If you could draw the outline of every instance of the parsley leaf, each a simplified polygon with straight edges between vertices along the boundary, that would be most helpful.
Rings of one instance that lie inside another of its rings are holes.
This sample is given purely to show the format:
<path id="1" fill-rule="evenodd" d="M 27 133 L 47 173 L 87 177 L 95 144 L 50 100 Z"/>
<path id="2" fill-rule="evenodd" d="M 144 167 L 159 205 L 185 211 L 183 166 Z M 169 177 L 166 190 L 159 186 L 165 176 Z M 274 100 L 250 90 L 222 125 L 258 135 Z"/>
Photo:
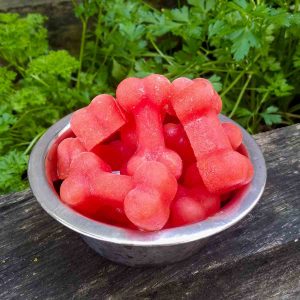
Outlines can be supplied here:
<path id="1" fill-rule="evenodd" d="M 281 123 L 282 121 L 281 115 L 277 114 L 278 110 L 278 107 L 273 106 L 269 106 L 264 112 L 260 114 L 263 118 L 266 124 L 270 126 L 270 125 L 277 124 Z"/>
<path id="2" fill-rule="evenodd" d="M 20 151 L 12 150 L 5 155 L 0 157 L 0 193 L 6 192 L 10 192 L 23 189 L 27 187 L 28 183 L 23 179 L 27 176 L 24 176 L 26 171 L 27 167 L 28 156 L 21 152 Z"/>

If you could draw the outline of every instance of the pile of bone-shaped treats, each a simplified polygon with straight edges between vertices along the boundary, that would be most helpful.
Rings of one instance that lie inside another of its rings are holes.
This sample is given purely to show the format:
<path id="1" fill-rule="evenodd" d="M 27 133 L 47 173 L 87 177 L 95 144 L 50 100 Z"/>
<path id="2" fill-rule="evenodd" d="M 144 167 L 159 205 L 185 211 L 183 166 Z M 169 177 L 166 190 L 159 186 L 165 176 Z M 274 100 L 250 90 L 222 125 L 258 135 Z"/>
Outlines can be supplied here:
<path id="1" fill-rule="evenodd" d="M 57 148 L 57 173 L 62 182 L 60 189 L 61 200 L 74 209 L 89 218 L 115 225 L 148 231 L 152 231 L 199 222 L 219 211 L 223 201 L 228 201 L 234 191 L 249 183 L 253 176 L 253 167 L 248 157 L 241 151 L 242 135 L 240 128 L 232 123 L 221 123 L 218 117 L 222 107 L 222 101 L 208 80 L 201 78 L 194 79 L 178 78 L 171 83 L 162 75 L 153 74 L 143 78 L 127 78 L 118 85 L 115 98 L 106 94 L 95 97 L 88 106 L 78 110 L 72 115 L 70 124 L 74 137 L 64 139 Z"/>

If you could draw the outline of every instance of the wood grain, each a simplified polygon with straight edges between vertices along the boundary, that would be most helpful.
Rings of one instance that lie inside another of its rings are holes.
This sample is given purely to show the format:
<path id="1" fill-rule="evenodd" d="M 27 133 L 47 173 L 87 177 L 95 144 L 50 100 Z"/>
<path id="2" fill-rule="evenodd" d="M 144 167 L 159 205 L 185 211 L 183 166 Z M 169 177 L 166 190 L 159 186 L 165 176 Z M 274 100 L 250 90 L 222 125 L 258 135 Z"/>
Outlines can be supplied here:
<path id="1" fill-rule="evenodd" d="M 191 258 L 180 263 L 158 268 L 132 268 L 115 264 L 102 258 L 88 248 L 78 235 L 56 222 L 42 210 L 30 191 L 23 192 L 0 197 L 1 239 L 0 252 L 1 256 L 0 279 L 0 299 L 184 299 L 300 299 L 300 202 L 299 198 L 300 188 L 300 124 L 260 134 L 255 136 L 264 153 L 268 170 L 267 184 L 263 197 L 257 206 L 251 213 L 235 226 L 212 238 L 208 245 Z"/>

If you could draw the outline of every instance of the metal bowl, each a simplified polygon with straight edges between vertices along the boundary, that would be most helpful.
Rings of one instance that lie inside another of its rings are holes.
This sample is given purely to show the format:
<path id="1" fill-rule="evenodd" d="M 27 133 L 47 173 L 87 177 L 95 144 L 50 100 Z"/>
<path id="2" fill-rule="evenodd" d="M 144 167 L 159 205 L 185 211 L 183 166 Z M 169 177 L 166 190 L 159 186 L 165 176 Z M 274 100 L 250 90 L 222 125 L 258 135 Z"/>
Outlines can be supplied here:
<path id="1" fill-rule="evenodd" d="M 208 241 L 211 236 L 221 232 L 232 226 L 248 214 L 258 202 L 264 190 L 266 179 L 266 168 L 264 158 L 260 149 L 252 137 L 242 127 L 244 149 L 253 163 L 254 169 L 254 177 L 251 183 L 244 187 L 216 214 L 203 221 L 190 225 L 148 233 L 114 226 L 92 220 L 80 214 L 60 201 L 59 197 L 54 188 L 52 181 L 56 166 L 56 148 L 61 140 L 71 135 L 69 123 L 71 115 L 68 115 L 49 128 L 34 147 L 30 157 L 28 173 L 31 188 L 39 203 L 49 215 L 67 227 L 79 233 L 88 245 L 105 258 L 120 263 L 133 266 L 168 264 L 183 260 L 196 252 Z M 220 120 L 237 124 L 230 119 L 221 115 Z"/>

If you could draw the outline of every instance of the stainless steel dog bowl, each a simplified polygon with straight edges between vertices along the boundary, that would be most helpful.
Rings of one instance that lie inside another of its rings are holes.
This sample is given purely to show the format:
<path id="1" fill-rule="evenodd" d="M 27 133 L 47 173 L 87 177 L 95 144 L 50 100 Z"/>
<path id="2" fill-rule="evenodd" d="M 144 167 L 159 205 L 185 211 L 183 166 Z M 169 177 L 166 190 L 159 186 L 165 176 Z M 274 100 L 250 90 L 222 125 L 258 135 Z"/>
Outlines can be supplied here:
<path id="1" fill-rule="evenodd" d="M 243 143 L 253 164 L 255 173 L 252 182 L 237 193 L 230 202 L 225 205 L 217 214 L 205 220 L 195 224 L 148 233 L 113 226 L 98 222 L 83 216 L 61 202 L 55 190 L 51 179 L 55 171 L 55 163 L 56 147 L 60 141 L 71 134 L 69 125 L 70 115 L 68 115 L 49 128 L 47 132 L 43 135 L 34 148 L 30 157 L 28 173 L 31 188 L 38 201 L 44 209 L 48 213 L 55 219 L 67 227 L 79 233 L 90 247 L 107 259 L 120 263 L 133 266 L 144 265 L 153 265 L 173 263 L 184 259 L 195 253 L 208 241 L 211 236 L 221 232 L 232 226 L 248 214 L 257 203 L 263 192 L 266 180 L 266 168 L 264 159 L 260 149 L 252 137 L 242 128 L 243 136 Z M 219 116 L 222 121 L 236 123 L 224 116 Z"/>

